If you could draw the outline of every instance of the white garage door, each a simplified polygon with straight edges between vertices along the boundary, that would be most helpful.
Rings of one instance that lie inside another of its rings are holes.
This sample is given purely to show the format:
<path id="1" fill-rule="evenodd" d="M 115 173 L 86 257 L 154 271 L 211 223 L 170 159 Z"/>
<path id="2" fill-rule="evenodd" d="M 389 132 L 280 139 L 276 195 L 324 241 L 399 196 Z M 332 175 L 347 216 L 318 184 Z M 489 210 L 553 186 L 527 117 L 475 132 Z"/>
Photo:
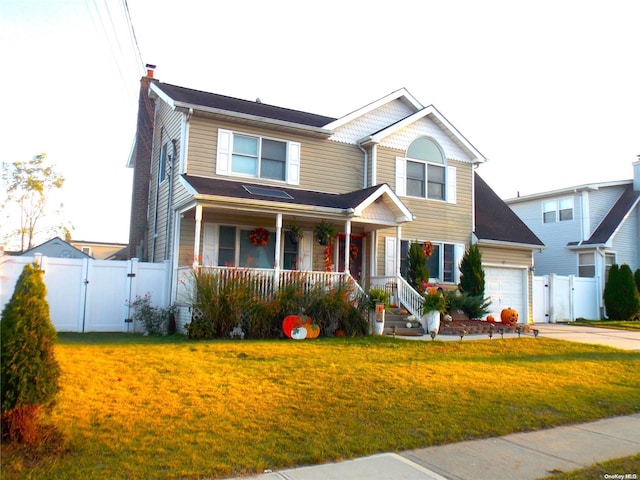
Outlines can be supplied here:
<path id="1" fill-rule="evenodd" d="M 512 308 L 517 310 L 519 314 L 519 323 L 527 323 L 528 319 L 528 315 L 526 287 L 526 269 L 498 267 L 485 267 L 485 295 L 491 299 L 491 313 L 496 319 L 500 319 L 500 312 L 505 308 Z"/>

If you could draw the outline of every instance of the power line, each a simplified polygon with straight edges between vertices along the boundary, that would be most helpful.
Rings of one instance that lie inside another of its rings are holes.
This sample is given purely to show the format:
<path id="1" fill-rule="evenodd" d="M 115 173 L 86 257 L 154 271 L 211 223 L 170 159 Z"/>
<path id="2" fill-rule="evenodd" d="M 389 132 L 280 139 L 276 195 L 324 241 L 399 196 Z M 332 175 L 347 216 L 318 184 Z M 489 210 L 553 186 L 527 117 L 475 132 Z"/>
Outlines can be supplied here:
<path id="1" fill-rule="evenodd" d="M 123 0 L 123 5 L 130 35 L 136 51 L 138 55 L 139 62 L 140 62 L 139 66 L 141 69 L 141 74 L 146 73 L 144 68 L 145 64 L 140 50 L 139 45 L 135 31 L 132 21 L 129 9 L 127 0 Z"/>

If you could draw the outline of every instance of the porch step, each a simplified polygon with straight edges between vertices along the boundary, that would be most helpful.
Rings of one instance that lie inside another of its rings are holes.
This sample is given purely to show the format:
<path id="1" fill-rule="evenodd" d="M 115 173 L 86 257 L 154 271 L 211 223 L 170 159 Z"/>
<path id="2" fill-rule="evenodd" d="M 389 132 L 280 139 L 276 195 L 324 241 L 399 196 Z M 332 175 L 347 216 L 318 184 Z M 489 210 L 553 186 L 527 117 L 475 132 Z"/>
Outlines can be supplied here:
<path id="1" fill-rule="evenodd" d="M 407 318 L 411 315 L 407 313 L 400 313 L 401 309 L 393 309 L 385 313 L 385 322 L 383 334 L 387 335 L 406 336 L 422 336 L 425 334 L 425 330 L 421 327 L 419 322 L 415 321 L 412 322 Z M 407 323 L 411 323 L 412 327 L 407 327 Z"/>

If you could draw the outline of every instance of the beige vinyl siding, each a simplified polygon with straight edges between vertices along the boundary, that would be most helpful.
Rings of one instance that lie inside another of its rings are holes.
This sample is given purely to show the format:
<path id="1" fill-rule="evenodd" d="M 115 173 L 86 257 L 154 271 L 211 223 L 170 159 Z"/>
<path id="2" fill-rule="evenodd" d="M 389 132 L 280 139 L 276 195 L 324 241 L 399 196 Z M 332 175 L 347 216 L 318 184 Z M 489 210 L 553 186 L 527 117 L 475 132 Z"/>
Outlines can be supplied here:
<path id="1" fill-rule="evenodd" d="M 363 182 L 364 155 L 356 146 L 274 130 L 268 130 L 240 124 L 224 123 L 203 117 L 193 116 L 190 121 L 187 173 L 193 175 L 251 181 L 283 185 L 283 182 L 239 176 L 216 176 L 216 155 L 218 128 L 227 129 L 235 132 L 287 141 L 299 142 L 301 146 L 300 168 L 301 172 L 300 184 L 292 187 L 310 190 L 344 193 L 362 188 Z"/>
<path id="2" fill-rule="evenodd" d="M 448 166 L 456 167 L 456 193 L 457 199 L 455 204 L 440 201 L 403 196 L 399 198 L 415 216 L 415 220 L 403 226 L 403 238 L 408 239 L 415 238 L 423 240 L 442 241 L 469 244 L 473 224 L 472 219 L 472 189 L 473 167 L 471 163 L 448 160 Z M 377 183 L 387 183 L 395 190 L 395 161 L 396 157 L 403 156 L 405 152 L 378 147 L 377 163 L 378 167 Z"/>
<path id="3" fill-rule="evenodd" d="M 456 168 L 456 204 L 441 201 L 403 196 L 399 198 L 416 217 L 413 221 L 402 225 L 402 231 L 401 236 L 403 240 L 413 240 L 464 244 L 468 248 L 473 227 L 472 190 L 473 164 L 466 162 L 455 161 L 449 159 L 446 164 Z M 395 192 L 396 188 L 395 172 L 396 158 L 404 156 L 404 151 L 378 147 L 377 152 L 377 184 L 388 183 Z M 389 236 L 395 237 L 396 233 L 395 229 L 385 229 L 378 232 L 377 250 L 378 249 L 377 267 L 379 276 L 384 274 L 384 260 L 385 238 Z"/>
<path id="4" fill-rule="evenodd" d="M 169 209 L 168 201 L 169 189 L 168 173 L 165 181 L 158 186 L 158 180 L 161 150 L 164 143 L 169 142 L 168 152 L 173 153 L 171 141 L 176 140 L 176 156 L 173 162 L 175 169 L 173 179 L 175 193 L 178 182 L 177 169 L 179 162 L 181 136 L 182 114 L 174 111 L 164 102 L 158 102 L 156 107 L 155 118 L 156 125 L 153 142 L 152 153 L 149 207 L 148 214 L 149 235 L 147 239 L 147 248 L 149 260 L 155 262 L 165 260 L 165 249 L 167 241 L 172 242 L 171 234 L 172 225 L 167 233 L 167 220 Z M 172 255 L 169 250 L 168 256 Z"/>
<path id="5" fill-rule="evenodd" d="M 500 265 L 523 266 L 532 267 L 532 250 L 512 248 L 504 246 L 496 246 L 480 245 L 479 248 L 482 255 L 482 260 L 483 264 L 499 266 Z M 533 280 L 534 274 L 529 267 L 527 275 L 528 294 L 528 312 L 527 316 L 520 315 L 520 318 L 533 318 Z"/>
<path id="6" fill-rule="evenodd" d="M 531 250 L 511 248 L 504 246 L 494 246 L 480 245 L 479 248 L 481 252 L 483 264 L 484 263 L 514 265 L 522 265 L 530 267 L 532 259 Z"/>

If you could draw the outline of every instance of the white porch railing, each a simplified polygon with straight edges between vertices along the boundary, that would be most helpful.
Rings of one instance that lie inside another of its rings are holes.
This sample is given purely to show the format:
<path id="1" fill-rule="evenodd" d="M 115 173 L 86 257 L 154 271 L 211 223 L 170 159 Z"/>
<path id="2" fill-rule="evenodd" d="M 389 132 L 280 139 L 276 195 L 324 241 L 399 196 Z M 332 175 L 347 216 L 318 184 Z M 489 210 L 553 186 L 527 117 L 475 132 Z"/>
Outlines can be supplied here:
<path id="1" fill-rule="evenodd" d="M 371 288 L 377 288 L 382 289 L 388 292 L 395 303 L 399 305 L 401 304 L 413 315 L 418 319 L 422 319 L 423 315 L 422 311 L 423 307 L 423 296 L 409 285 L 404 278 L 400 277 L 385 276 L 383 277 L 371 277 L 370 282 Z"/>
<path id="2" fill-rule="evenodd" d="M 300 284 L 305 292 L 314 287 L 320 286 L 331 288 L 346 285 L 352 288 L 355 292 L 364 293 L 362 288 L 348 272 L 334 272 L 300 271 L 267 269 L 251 268 L 224 267 L 220 266 L 208 267 L 199 267 L 201 273 L 211 274 L 217 283 L 216 287 L 219 288 L 233 281 L 242 281 L 250 286 L 254 294 L 262 298 L 270 298 L 282 286 L 296 283 Z M 178 267 L 178 285 L 176 299 L 177 303 L 186 304 L 192 304 L 195 290 L 193 269 L 189 267 Z"/>

